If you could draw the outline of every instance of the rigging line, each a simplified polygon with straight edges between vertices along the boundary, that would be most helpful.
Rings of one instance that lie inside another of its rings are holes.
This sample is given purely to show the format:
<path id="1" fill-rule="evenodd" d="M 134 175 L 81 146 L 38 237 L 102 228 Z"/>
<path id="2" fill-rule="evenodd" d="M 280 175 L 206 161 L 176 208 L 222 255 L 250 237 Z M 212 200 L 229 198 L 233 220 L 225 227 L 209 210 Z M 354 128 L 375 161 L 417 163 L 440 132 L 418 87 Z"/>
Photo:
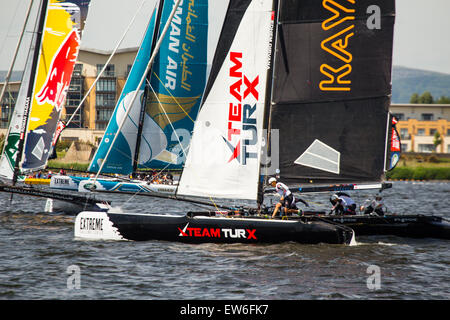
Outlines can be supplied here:
<path id="1" fill-rule="evenodd" d="M 210 195 L 209 199 L 210 197 L 210 200 L 213 204 L 217 211 L 220 211 L 217 206 L 212 197 Z"/>
<path id="2" fill-rule="evenodd" d="M 104 65 L 102 69 L 83 98 L 80 102 L 79 104 L 66 124 L 66 127 L 73 119 L 75 115 L 84 103 L 87 98 L 107 67 L 108 67 L 109 63 L 115 54 L 133 24 L 137 16 L 140 12 L 144 4 L 147 0 L 143 0 L 140 6 L 136 12 L 130 23 L 119 41 L 108 59 Z"/>
<path id="3" fill-rule="evenodd" d="M 146 67 L 145 71 L 142 76 L 137 88 L 141 88 L 144 83 L 151 68 L 154 60 L 158 52 L 164 38 L 170 26 L 172 20 L 181 1 L 182 0 L 177 0 L 173 7 L 172 11 L 168 20 L 158 41 L 155 46 L 154 51 L 151 56 Z M 118 128 L 117 133 L 121 131 L 133 105 L 137 97 L 139 90 L 135 90 L 129 105 L 130 106 L 127 110 Z M 116 133 L 110 147 L 107 152 L 103 161 L 102 162 L 94 180 L 94 185 L 111 151 L 111 147 L 115 142 L 118 136 Z"/>
<path id="4" fill-rule="evenodd" d="M 33 0 L 31 0 L 29 6 L 27 10 L 25 21 L 17 44 L 16 47 L 11 65 L 5 78 L 5 81 L 2 90 L 0 94 L 0 104 L 2 104 L 2 100 L 7 86 L 8 86 L 10 77 L 15 64 L 19 49 L 22 42 L 25 31 L 30 14 L 33 3 Z"/>
<path id="5" fill-rule="evenodd" d="M 184 149 L 180 139 L 176 131 L 161 102 L 158 97 L 158 96 L 148 80 L 149 79 L 146 79 L 149 86 L 158 102 L 159 105 L 162 109 L 166 118 L 170 125 L 173 130 L 174 134 L 175 134 L 181 148 L 185 156 L 187 155 L 185 149 Z"/>
<path id="6" fill-rule="evenodd" d="M 166 87 L 164 84 L 155 72 L 153 72 L 153 74 L 159 81 L 163 86 L 172 98 L 173 98 L 176 103 L 189 118 L 194 124 L 195 122 L 191 117 L 185 110 L 177 100 L 172 94 Z"/>

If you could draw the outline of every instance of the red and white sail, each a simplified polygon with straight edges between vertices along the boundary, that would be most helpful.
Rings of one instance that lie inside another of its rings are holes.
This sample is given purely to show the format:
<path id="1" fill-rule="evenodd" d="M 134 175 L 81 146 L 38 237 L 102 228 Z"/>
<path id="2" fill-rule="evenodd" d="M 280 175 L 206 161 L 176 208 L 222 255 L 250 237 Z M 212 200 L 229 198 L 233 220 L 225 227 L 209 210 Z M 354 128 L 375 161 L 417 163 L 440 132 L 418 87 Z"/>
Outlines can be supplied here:
<path id="1" fill-rule="evenodd" d="M 257 196 L 263 126 L 264 104 L 266 93 L 266 84 L 270 59 L 273 24 L 272 0 L 231 2 L 224 22 L 203 103 L 196 122 L 184 170 L 181 177 L 177 195 L 255 200 Z"/>

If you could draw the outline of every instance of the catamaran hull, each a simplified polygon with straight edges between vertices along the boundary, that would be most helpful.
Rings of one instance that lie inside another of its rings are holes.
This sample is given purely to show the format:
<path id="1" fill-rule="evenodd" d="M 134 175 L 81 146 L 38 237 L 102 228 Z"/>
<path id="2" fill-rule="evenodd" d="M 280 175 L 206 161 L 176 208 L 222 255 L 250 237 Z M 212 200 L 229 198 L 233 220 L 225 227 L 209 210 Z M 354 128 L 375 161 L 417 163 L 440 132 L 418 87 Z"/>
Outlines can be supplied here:
<path id="1" fill-rule="evenodd" d="M 357 235 L 392 235 L 401 237 L 420 238 L 427 238 L 450 239 L 450 223 L 446 220 L 440 217 L 435 216 L 415 215 L 400 215 L 372 216 L 367 215 L 363 216 L 321 216 L 322 220 L 343 224 L 353 229 Z"/>
<path id="2" fill-rule="evenodd" d="M 126 182 L 115 179 L 99 179 L 95 181 L 95 189 L 98 190 L 112 192 L 131 192 L 135 193 L 138 192 L 153 193 L 169 195 L 175 194 L 177 185 L 155 184 L 151 184 L 141 181 L 134 181 Z M 51 178 L 50 185 L 50 189 L 73 190 L 80 192 L 90 192 L 93 185 L 93 180 L 88 177 L 62 176 L 55 176 Z"/>
<path id="3" fill-rule="evenodd" d="M 97 212 L 85 212 L 78 213 L 75 223 L 75 238 L 98 240 L 132 240 L 137 241 L 158 240 L 173 241 L 189 243 L 277 243 L 290 241 L 307 244 L 327 243 L 332 244 L 350 244 L 354 239 L 354 232 L 349 228 L 321 221 L 312 221 L 306 222 L 299 220 L 275 220 L 252 218 L 234 218 L 199 216 L 188 216 L 149 214 L 133 214 Z"/>

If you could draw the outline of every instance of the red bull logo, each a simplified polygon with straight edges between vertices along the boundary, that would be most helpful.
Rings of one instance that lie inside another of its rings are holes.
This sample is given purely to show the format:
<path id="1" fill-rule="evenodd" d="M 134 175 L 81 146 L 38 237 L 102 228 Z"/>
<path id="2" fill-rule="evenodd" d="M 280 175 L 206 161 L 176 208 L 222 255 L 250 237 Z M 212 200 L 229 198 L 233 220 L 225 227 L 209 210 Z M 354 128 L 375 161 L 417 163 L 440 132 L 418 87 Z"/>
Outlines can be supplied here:
<path id="1" fill-rule="evenodd" d="M 73 29 L 67 36 L 54 56 L 49 69 L 46 80 L 36 96 L 37 103 L 40 105 L 47 103 L 57 108 L 58 113 L 61 109 L 66 97 L 68 88 L 70 84 L 72 74 L 77 57 L 80 44 L 80 38 L 76 29 Z"/>

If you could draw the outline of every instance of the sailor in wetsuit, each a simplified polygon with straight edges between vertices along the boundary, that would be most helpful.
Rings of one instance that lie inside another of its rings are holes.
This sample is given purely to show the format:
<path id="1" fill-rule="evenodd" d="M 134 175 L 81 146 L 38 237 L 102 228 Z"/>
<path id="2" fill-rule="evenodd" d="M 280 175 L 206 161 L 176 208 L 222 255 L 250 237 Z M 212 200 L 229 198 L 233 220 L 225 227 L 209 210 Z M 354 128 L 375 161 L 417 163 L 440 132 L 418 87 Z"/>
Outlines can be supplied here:
<path id="1" fill-rule="evenodd" d="M 283 206 L 285 214 L 290 213 L 300 213 L 301 211 L 296 207 L 296 202 L 300 201 L 307 206 L 309 205 L 302 199 L 296 199 L 292 193 L 286 185 L 280 182 L 277 183 L 277 179 L 273 177 L 269 179 L 269 183 L 271 186 L 276 188 L 276 192 L 280 195 L 280 202 L 276 206 L 271 217 L 274 218 Z"/>
<path id="2" fill-rule="evenodd" d="M 355 215 L 356 213 L 356 204 L 350 197 L 350 196 L 344 193 L 340 193 L 336 194 L 333 194 L 330 199 L 330 201 L 333 205 L 330 214 L 334 212 L 339 215 Z"/>

